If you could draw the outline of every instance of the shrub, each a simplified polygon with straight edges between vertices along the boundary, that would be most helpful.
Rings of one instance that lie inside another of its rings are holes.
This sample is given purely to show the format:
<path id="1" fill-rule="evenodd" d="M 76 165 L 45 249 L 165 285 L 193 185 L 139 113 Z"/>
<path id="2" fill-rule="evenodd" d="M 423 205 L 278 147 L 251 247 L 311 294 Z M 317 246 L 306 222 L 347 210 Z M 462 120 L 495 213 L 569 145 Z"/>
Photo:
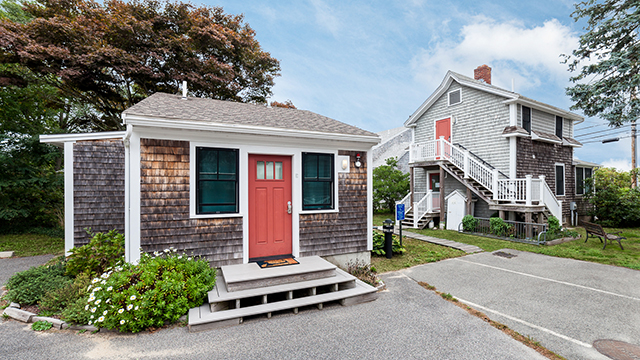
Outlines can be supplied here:
<path id="1" fill-rule="evenodd" d="M 467 232 L 474 232 L 478 223 L 478 219 L 474 218 L 473 216 L 468 214 L 463 217 L 462 222 L 463 226 L 463 230 Z"/>
<path id="2" fill-rule="evenodd" d="M 112 268 L 122 261 L 124 256 L 124 245 L 125 241 L 123 235 L 114 230 L 112 230 L 107 233 L 98 233 L 94 234 L 90 242 L 83 246 L 71 249 L 66 266 L 68 275 L 75 276 L 83 272 L 87 272 L 92 277 L 105 272 L 107 268 Z"/>
<path id="3" fill-rule="evenodd" d="M 87 304 L 87 297 L 77 298 L 74 302 L 68 304 L 62 311 L 60 316 L 62 320 L 66 322 L 81 325 L 89 323 L 91 313 L 87 312 L 85 308 Z"/>
<path id="4" fill-rule="evenodd" d="M 47 321 L 40 320 L 42 321 L 37 321 L 32 324 L 31 328 L 35 331 L 45 331 L 51 329 L 53 326 L 53 324 Z"/>
<path id="5" fill-rule="evenodd" d="M 46 312 L 59 313 L 68 306 L 74 303 L 79 299 L 84 299 L 87 295 L 87 288 L 91 281 L 90 277 L 85 273 L 80 273 L 73 282 L 70 282 L 63 287 L 47 292 L 41 299 L 39 303 L 39 309 Z"/>
<path id="6" fill-rule="evenodd" d="M 375 269 L 372 265 L 365 262 L 361 260 L 355 259 L 357 260 L 352 260 L 347 263 L 347 267 L 346 271 L 360 280 L 368 284 L 373 286 L 377 286 L 379 282 Z"/>
<path id="7" fill-rule="evenodd" d="M 394 212 L 395 206 L 395 202 L 401 200 L 410 190 L 409 174 L 403 172 L 397 168 L 397 158 L 388 158 L 385 165 L 381 165 L 373 169 L 373 179 L 372 179 L 374 211 L 379 212 Z"/>
<path id="8" fill-rule="evenodd" d="M 163 254 L 154 253 L 154 255 L 143 254 L 138 265 L 127 263 L 106 272 L 94 279 L 88 289 L 91 293 L 85 303 L 83 310 L 90 319 L 87 324 L 127 332 L 138 332 L 150 327 L 159 327 L 168 322 L 174 322 L 190 308 L 201 305 L 208 291 L 214 287 L 216 270 L 210 267 L 206 259 L 196 260 L 183 254 L 179 255 L 167 249 Z"/>
<path id="9" fill-rule="evenodd" d="M 595 215 L 601 225 L 609 227 L 633 227 L 640 223 L 640 188 L 631 188 L 631 177 L 637 175 L 637 171 L 625 172 L 620 172 L 610 168 L 599 168 L 594 173 L 595 192 L 589 191 L 585 193 L 585 197 L 588 198 L 593 207 L 589 215 Z"/>
<path id="10" fill-rule="evenodd" d="M 494 218 L 490 218 L 490 231 L 495 235 L 501 237 L 506 237 L 512 228 L 512 226 L 508 224 L 502 219 L 498 217 L 492 217 Z"/>
<path id="11" fill-rule="evenodd" d="M 6 285 L 8 291 L 6 296 L 8 300 L 24 305 L 36 305 L 46 293 L 64 287 L 73 280 L 65 275 L 65 269 L 62 263 L 57 264 L 34 267 L 25 271 L 17 273 L 10 278 Z"/>
<path id="12" fill-rule="evenodd" d="M 552 236 L 561 232 L 561 228 L 559 220 L 554 216 L 550 216 L 548 219 L 548 233 Z"/>
<path id="13" fill-rule="evenodd" d="M 375 255 L 384 256 L 386 255 L 385 249 L 385 238 L 384 234 L 380 232 L 374 231 L 373 236 L 373 249 L 372 251 Z M 392 235 L 392 250 L 394 254 L 403 254 L 406 250 L 404 245 L 400 245 L 399 239 L 397 235 Z"/>

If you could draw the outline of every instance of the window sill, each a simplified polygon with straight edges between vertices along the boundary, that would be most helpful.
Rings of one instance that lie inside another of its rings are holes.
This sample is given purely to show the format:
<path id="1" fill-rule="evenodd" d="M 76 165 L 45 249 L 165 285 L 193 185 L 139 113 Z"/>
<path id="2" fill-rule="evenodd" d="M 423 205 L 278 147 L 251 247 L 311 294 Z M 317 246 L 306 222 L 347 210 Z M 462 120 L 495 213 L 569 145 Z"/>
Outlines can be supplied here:
<path id="1" fill-rule="evenodd" d="M 337 213 L 340 211 L 337 209 L 326 209 L 322 210 L 303 210 L 298 213 L 302 215 L 308 214 L 312 214 L 331 213 Z"/>
<path id="2" fill-rule="evenodd" d="M 226 213 L 224 214 L 190 214 L 190 219 L 209 219 L 228 218 L 239 218 L 244 216 L 243 214 L 237 213 Z"/>

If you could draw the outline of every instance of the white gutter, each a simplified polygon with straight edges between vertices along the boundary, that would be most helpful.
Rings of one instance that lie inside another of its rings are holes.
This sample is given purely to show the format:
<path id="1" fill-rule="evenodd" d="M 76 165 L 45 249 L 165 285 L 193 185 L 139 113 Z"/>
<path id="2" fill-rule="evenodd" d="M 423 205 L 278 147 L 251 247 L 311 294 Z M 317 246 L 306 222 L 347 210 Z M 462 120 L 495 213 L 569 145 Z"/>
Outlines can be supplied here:
<path id="1" fill-rule="evenodd" d="M 132 125 L 128 124 L 127 129 L 123 137 L 123 141 L 125 149 L 125 261 L 130 262 L 131 255 L 130 242 L 130 231 L 131 233 L 130 224 L 130 211 L 131 195 L 130 188 L 131 184 L 130 177 L 130 140 L 132 133 L 133 129 Z M 123 113 L 122 117 L 124 122 L 125 115 Z"/>
<path id="2" fill-rule="evenodd" d="M 113 131 L 111 132 L 83 133 L 65 134 L 56 134 L 40 135 L 40 143 L 50 143 L 62 147 L 64 142 L 70 142 L 90 140 L 100 140 L 122 138 L 127 134 L 123 131 Z"/>

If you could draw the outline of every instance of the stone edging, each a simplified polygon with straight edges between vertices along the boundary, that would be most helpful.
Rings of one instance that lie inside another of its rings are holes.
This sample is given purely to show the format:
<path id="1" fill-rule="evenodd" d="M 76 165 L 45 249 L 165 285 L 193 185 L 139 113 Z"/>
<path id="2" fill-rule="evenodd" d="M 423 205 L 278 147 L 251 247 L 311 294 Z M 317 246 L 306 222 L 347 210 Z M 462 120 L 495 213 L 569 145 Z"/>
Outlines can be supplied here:
<path id="1" fill-rule="evenodd" d="M 100 329 L 90 325 L 75 325 L 67 323 L 59 319 L 48 317 L 39 316 L 36 314 L 20 309 L 20 305 L 16 303 L 11 303 L 8 307 L 4 309 L 4 314 L 16 320 L 27 323 L 33 323 L 39 321 L 46 321 L 53 324 L 53 328 L 58 329 L 80 330 L 93 331 L 101 330 Z"/>
<path id="2" fill-rule="evenodd" d="M 575 237 L 566 237 L 558 239 L 553 240 L 551 241 L 545 242 L 545 245 L 556 245 L 567 242 L 577 240 L 581 238 L 581 234 L 578 234 L 578 236 L 574 238 Z"/>

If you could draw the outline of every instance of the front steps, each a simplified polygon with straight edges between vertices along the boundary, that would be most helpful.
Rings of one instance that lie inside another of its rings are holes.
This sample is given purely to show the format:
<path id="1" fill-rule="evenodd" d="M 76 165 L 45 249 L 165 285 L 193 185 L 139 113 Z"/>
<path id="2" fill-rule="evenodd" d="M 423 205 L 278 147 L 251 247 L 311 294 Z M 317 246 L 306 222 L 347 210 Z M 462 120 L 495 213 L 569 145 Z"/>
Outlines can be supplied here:
<path id="1" fill-rule="evenodd" d="M 301 264 L 261 269 L 254 263 L 226 266 L 222 267 L 213 290 L 208 293 L 208 302 L 199 307 L 190 309 L 188 324 L 190 331 L 200 331 L 224 326 L 241 324 L 244 317 L 263 315 L 270 319 L 272 312 L 289 310 L 297 314 L 299 308 L 314 305 L 321 309 L 324 303 L 337 302 L 344 306 L 375 300 L 377 296 L 377 289 L 359 280 L 319 257 L 296 258 Z"/>

